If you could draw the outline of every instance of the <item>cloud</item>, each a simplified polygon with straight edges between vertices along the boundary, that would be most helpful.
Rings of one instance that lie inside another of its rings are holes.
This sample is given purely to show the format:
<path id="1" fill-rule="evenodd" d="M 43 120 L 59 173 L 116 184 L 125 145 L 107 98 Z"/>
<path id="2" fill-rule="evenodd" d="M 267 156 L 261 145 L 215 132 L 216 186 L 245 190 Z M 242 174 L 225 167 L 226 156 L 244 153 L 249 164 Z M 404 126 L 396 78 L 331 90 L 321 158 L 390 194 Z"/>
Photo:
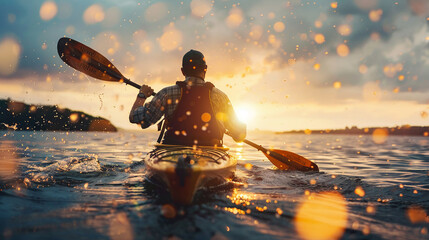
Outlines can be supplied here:
<path id="1" fill-rule="evenodd" d="M 5 2 L 0 11 L 3 21 L 0 28 L 0 44 L 13 38 L 14 46 L 19 46 L 19 52 L 8 53 L 14 58 L 2 59 L 0 65 L 2 73 L 0 83 L 27 84 L 34 91 L 75 92 L 81 94 L 94 94 L 88 84 L 103 84 L 79 73 L 64 64 L 58 56 L 56 46 L 58 39 L 65 35 L 73 38 L 95 49 L 110 59 L 123 74 L 139 84 L 150 84 L 160 88 L 183 79 L 180 69 L 182 55 L 190 49 L 197 49 L 205 54 L 208 65 L 207 79 L 229 94 L 232 102 L 249 101 L 269 109 L 277 104 L 299 106 L 320 105 L 333 107 L 356 101 L 367 101 L 367 90 L 379 93 L 379 102 L 404 101 L 427 105 L 429 88 L 425 78 L 429 75 L 429 33 L 428 22 L 425 17 L 429 14 L 429 4 L 423 0 L 396 1 L 392 0 L 355 0 L 339 1 L 336 7 L 331 5 L 331 0 L 305 2 L 300 0 L 280 1 L 260 1 L 252 0 L 240 2 L 200 0 L 139 2 L 132 0 L 118 2 L 111 0 L 96 3 L 88 2 L 71 3 L 61 0 L 55 2 L 58 11 L 46 11 L 52 2 L 18 0 Z M 340 56 L 337 51 L 339 45 L 347 47 L 348 52 Z"/>

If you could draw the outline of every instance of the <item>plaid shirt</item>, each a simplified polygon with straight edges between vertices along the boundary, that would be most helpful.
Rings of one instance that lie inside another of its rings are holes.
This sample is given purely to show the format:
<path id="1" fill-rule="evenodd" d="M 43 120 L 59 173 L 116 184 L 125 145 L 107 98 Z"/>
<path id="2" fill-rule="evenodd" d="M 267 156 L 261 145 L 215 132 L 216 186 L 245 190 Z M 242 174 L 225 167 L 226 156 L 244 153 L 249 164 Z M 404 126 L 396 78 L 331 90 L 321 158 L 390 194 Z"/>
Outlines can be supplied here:
<path id="1" fill-rule="evenodd" d="M 131 122 L 140 124 L 143 129 L 155 124 L 163 115 L 167 119 L 171 117 L 180 100 L 181 94 L 181 89 L 178 85 L 175 85 L 164 88 L 158 92 L 151 101 L 135 109 L 131 116 Z M 213 107 L 213 111 L 216 115 L 216 118 L 221 127 L 228 129 L 235 139 L 244 139 L 246 132 L 246 125 L 238 121 L 229 99 L 222 91 L 214 87 L 211 92 L 210 99 Z M 192 77 L 187 77 L 185 81 L 190 82 L 194 85 L 202 85 L 206 82 L 200 78 Z"/>

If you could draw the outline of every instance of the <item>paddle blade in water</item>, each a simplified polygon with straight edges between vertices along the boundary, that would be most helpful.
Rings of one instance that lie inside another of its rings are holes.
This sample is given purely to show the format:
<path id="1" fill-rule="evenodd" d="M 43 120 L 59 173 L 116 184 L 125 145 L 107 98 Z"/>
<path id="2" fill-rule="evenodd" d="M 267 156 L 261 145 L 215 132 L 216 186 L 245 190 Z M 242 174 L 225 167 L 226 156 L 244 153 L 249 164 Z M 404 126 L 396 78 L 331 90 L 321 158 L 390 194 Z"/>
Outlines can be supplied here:
<path id="1" fill-rule="evenodd" d="M 102 55 L 96 51 L 81 43 L 70 38 L 62 37 L 64 38 L 59 39 L 57 47 L 58 53 L 62 60 L 70 66 L 75 69 L 95 78 L 107 81 L 123 82 L 125 78 L 116 68 L 111 62 Z"/>
<path id="2" fill-rule="evenodd" d="M 313 171 L 318 172 L 319 170 L 317 165 L 309 160 L 295 153 L 283 150 L 275 149 L 270 149 L 270 150 L 265 153 L 264 153 L 269 160 L 278 168 L 282 170 L 288 170 L 309 171 Z"/>

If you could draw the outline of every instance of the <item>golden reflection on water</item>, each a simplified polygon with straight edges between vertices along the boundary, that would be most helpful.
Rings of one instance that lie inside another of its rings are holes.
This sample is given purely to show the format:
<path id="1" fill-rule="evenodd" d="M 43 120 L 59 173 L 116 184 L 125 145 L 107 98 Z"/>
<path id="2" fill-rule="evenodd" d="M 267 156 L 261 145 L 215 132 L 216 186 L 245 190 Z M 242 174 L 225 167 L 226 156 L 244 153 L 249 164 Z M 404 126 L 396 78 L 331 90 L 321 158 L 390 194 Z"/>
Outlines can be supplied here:
<path id="1" fill-rule="evenodd" d="M 112 240 L 130 240 L 134 239 L 133 228 L 128 218 L 126 213 L 122 212 L 118 213 L 112 217 L 109 227 L 109 235 Z"/>
<path id="2" fill-rule="evenodd" d="M 343 235 L 347 222 L 347 217 L 348 213 L 346 201 L 340 193 L 334 192 L 324 192 L 320 193 L 312 194 L 309 196 L 305 196 L 305 198 L 298 208 L 296 216 L 294 220 L 296 229 L 301 238 L 314 240 L 315 239 L 338 239 Z"/>
<path id="3" fill-rule="evenodd" d="M 255 194 L 252 195 L 248 193 L 240 192 L 239 192 L 237 188 L 234 188 L 232 193 L 231 195 L 227 195 L 227 198 L 231 200 L 231 202 L 237 205 L 248 206 L 250 205 L 252 200 L 255 200 Z"/>
<path id="4" fill-rule="evenodd" d="M 17 152 L 17 148 L 14 143 L 13 141 L 0 141 L 0 179 L 9 179 L 15 176 L 16 174 L 17 169 L 19 161 L 19 158 Z"/>

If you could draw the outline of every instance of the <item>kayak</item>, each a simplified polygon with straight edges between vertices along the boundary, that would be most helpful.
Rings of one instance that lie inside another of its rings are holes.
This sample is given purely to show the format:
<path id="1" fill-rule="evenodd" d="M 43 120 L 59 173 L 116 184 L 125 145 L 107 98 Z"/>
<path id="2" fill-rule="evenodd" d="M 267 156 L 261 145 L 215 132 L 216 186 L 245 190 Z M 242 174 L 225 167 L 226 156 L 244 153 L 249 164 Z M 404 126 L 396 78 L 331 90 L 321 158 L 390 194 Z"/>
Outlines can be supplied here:
<path id="1" fill-rule="evenodd" d="M 231 180 L 234 175 L 237 163 L 236 158 L 228 154 L 228 148 L 218 147 L 194 147 L 175 145 L 166 145 L 160 144 L 153 150 L 149 152 L 144 160 L 147 172 L 146 177 L 153 183 L 168 191 L 171 198 L 175 203 L 183 205 L 188 205 L 192 203 L 195 193 L 199 190 L 219 186 L 226 183 Z"/>

